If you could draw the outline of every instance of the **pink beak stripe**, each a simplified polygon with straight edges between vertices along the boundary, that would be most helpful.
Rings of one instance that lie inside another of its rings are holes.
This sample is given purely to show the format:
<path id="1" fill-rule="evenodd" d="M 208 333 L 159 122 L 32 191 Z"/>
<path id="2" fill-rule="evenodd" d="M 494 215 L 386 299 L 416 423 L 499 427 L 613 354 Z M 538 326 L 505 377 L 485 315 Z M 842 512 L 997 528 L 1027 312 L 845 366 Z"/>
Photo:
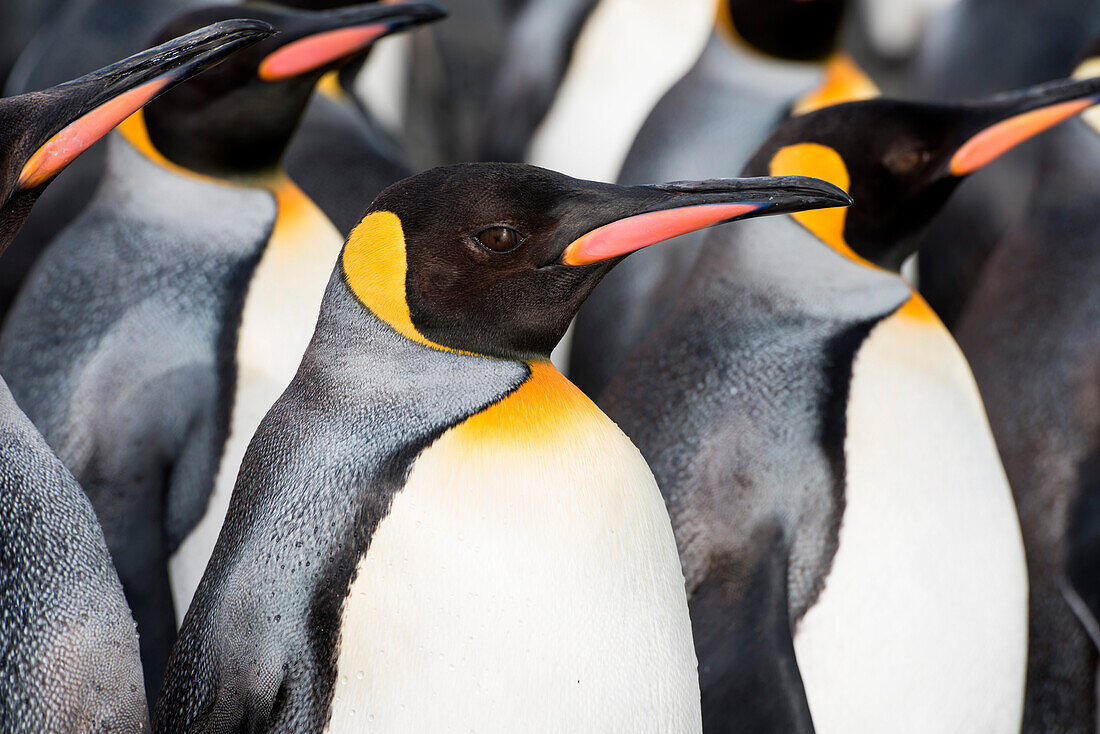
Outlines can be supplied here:
<path id="1" fill-rule="evenodd" d="M 70 163 L 124 120 L 154 98 L 175 79 L 170 75 L 166 75 L 125 92 L 99 106 L 72 123 L 55 135 L 33 154 L 21 171 L 18 186 L 23 189 L 29 189 L 41 185 L 56 175 Z"/>
<path id="2" fill-rule="evenodd" d="M 387 24 L 372 24 L 362 26 L 338 29 L 306 37 L 293 42 L 273 52 L 263 60 L 259 68 L 259 77 L 265 81 L 277 81 L 307 73 L 354 54 L 389 32 L 390 28 Z"/>
<path id="3" fill-rule="evenodd" d="M 690 206 L 642 214 L 613 222 L 587 233 L 569 245 L 562 255 L 562 262 L 567 265 L 576 266 L 587 265 L 621 256 L 653 244 L 737 218 L 760 209 L 764 204 L 728 203 Z"/>

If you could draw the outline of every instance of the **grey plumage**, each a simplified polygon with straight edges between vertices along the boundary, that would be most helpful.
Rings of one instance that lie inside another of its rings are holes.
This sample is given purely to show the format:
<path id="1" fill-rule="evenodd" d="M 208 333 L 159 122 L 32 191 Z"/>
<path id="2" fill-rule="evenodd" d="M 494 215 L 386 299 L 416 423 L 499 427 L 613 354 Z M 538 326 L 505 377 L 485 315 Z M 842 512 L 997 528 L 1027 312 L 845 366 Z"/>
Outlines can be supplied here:
<path id="1" fill-rule="evenodd" d="M 227 427 L 232 385 L 232 360 L 218 357 L 221 342 L 233 343 L 239 316 L 245 285 L 270 233 L 274 217 L 274 198 L 266 191 L 209 184 L 170 174 L 146 160 L 116 134 L 106 178 L 86 212 L 44 253 L 0 333 L 0 368 L 18 401 L 87 492 L 101 520 L 107 540 L 140 627 L 148 691 L 153 699 L 176 630 L 165 564 L 174 547 L 203 514 Z"/>
<path id="2" fill-rule="evenodd" d="M 705 731 L 717 732 L 752 722 L 763 730 L 808 731 L 799 709 L 806 705 L 789 635 L 822 589 L 831 564 L 844 507 L 844 409 L 854 353 L 872 326 L 906 300 L 910 291 L 897 277 L 857 266 L 817 242 L 789 217 L 774 217 L 712 230 L 680 300 L 659 326 L 640 341 L 602 395 L 600 405 L 642 451 L 666 497 L 684 568 L 700 666 Z M 774 605 L 788 618 L 780 633 L 765 625 L 742 630 L 738 623 L 765 605 Z M 772 572 L 767 564 L 754 564 L 763 546 L 780 559 L 780 581 L 766 583 L 771 596 L 762 598 L 752 590 Z M 754 659 L 746 657 L 750 639 L 766 649 Z M 783 660 L 794 674 L 771 666 Z M 732 603 L 714 603 L 716 594 Z"/>
<path id="3" fill-rule="evenodd" d="M 0 379 L 0 501 L 4 509 L 0 516 L 0 683 L 0 729 L 7 734 L 37 734 L 41 732 L 135 732 L 146 729 L 148 718 L 134 625 L 93 510 L 80 487 L 13 400 L 5 384 Z"/>
<path id="4" fill-rule="evenodd" d="M 635 139 L 618 180 L 625 184 L 735 176 L 783 116 L 797 96 L 811 89 L 820 77 L 820 65 L 766 60 L 734 48 L 714 32 L 698 62 L 657 104 Z M 577 320 L 570 370 L 570 378 L 590 395 L 599 395 L 633 345 L 671 309 L 697 257 L 704 235 L 698 232 L 635 254 L 610 274 L 583 306 Z"/>
<path id="5" fill-rule="evenodd" d="M 1100 305 L 1100 250 L 1098 246 L 1096 172 L 1100 167 L 1100 137 L 1079 120 L 1061 126 L 1041 141 L 1042 165 L 1033 197 L 1016 228 L 996 246 L 958 323 L 958 338 L 978 382 L 1019 511 L 1031 581 L 1029 670 L 1024 732 L 1092 732 L 1096 724 L 1096 648 L 1065 598 L 1075 534 L 1094 533 L 1097 522 L 1090 514 L 1071 515 L 1083 486 L 1082 465 L 1100 440 Z M 1079 579 L 1095 577 L 1100 571 L 1093 560 L 1077 561 Z M 1096 514 L 1087 504 L 1077 512 Z M 1078 593 L 1094 596 L 1087 585 Z"/>
<path id="6" fill-rule="evenodd" d="M 443 352 L 413 343 L 386 326 L 353 296 L 338 265 L 327 290 L 315 335 L 296 377 L 257 430 L 246 454 L 218 545 L 182 627 L 154 720 L 159 732 L 230 732 L 247 722 L 277 730 L 319 734 L 325 727 L 336 675 L 336 654 L 342 605 L 357 564 L 417 454 L 445 430 L 515 389 L 528 375 L 522 363 Z"/>

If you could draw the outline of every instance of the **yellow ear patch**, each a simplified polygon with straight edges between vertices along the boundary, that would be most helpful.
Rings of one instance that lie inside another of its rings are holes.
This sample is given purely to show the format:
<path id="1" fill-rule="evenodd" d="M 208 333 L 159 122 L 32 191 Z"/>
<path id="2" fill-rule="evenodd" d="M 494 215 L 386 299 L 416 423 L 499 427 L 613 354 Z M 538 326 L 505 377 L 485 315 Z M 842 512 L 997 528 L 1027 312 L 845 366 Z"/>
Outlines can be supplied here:
<path id="1" fill-rule="evenodd" d="M 388 211 L 379 211 L 367 215 L 352 232 L 344 248 L 342 263 L 347 280 L 356 297 L 378 317 L 408 339 L 434 347 L 438 347 L 418 332 L 412 322 L 406 295 L 407 260 L 404 233 L 399 217 Z"/>
<path id="2" fill-rule="evenodd" d="M 797 101 L 792 110 L 792 116 L 797 116 L 822 108 L 842 103 L 874 98 L 881 94 L 880 90 L 851 57 L 843 53 L 836 53 L 828 61 L 821 83 L 813 90 Z"/>
<path id="3" fill-rule="evenodd" d="M 850 184 L 850 176 L 842 157 L 832 148 L 814 143 L 801 143 L 781 148 L 770 161 L 770 176 L 788 176 L 797 175 L 815 177 L 829 182 L 848 192 Z M 839 253 L 861 264 L 874 266 L 855 253 L 846 242 L 843 235 L 846 219 L 847 209 L 842 207 L 792 213 L 792 217 Z"/>

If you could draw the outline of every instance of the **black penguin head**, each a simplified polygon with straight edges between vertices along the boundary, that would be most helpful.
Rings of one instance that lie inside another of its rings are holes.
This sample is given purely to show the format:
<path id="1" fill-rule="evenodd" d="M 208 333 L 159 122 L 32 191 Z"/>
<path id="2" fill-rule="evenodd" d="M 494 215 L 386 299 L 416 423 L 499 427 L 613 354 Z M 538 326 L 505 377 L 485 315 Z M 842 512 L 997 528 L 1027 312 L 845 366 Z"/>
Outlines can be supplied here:
<path id="1" fill-rule="evenodd" d="M 457 165 L 434 169 L 398 182 L 380 194 L 345 246 L 341 264 L 349 286 L 363 304 L 407 338 L 437 347 L 511 359 L 547 358 L 585 298 L 614 264 L 631 252 L 657 242 L 723 222 L 760 215 L 846 205 L 849 198 L 830 183 L 800 177 L 705 181 L 629 187 L 579 180 L 532 166 L 498 163 Z"/>
<path id="2" fill-rule="evenodd" d="M 846 6 L 848 0 L 718 0 L 718 28 L 730 38 L 739 40 L 759 52 L 778 58 L 796 61 L 812 61 L 825 59 L 835 48 Z"/>
<path id="3" fill-rule="evenodd" d="M 218 68 L 216 74 L 184 84 L 146 109 L 145 120 L 152 143 L 169 161 L 207 175 L 234 177 L 260 175 L 276 169 L 320 76 L 361 54 L 375 40 L 393 32 L 446 17 L 444 11 L 430 2 L 404 2 L 400 3 L 368 3 L 336 10 L 312 11 L 285 8 L 265 4 L 203 8 L 178 17 L 161 35 L 169 35 L 222 18 L 248 17 L 268 22 L 280 32 Z"/>
<path id="4" fill-rule="evenodd" d="M 0 254 L 10 244 L 42 191 L 68 164 L 130 115 L 162 92 L 245 47 L 257 42 L 274 32 L 268 24 L 251 20 L 236 20 L 211 25 L 74 80 L 49 89 L 0 100 Z"/>
<path id="5" fill-rule="evenodd" d="M 1100 80 L 1055 82 L 971 103 L 941 104 L 875 99 L 827 107 L 784 121 L 744 168 L 745 175 L 810 175 L 830 181 L 850 193 L 856 203 L 848 210 L 795 215 L 799 220 L 833 248 L 896 271 L 915 248 L 917 237 L 963 178 L 1024 141 L 1073 116 L 1100 100 Z"/>

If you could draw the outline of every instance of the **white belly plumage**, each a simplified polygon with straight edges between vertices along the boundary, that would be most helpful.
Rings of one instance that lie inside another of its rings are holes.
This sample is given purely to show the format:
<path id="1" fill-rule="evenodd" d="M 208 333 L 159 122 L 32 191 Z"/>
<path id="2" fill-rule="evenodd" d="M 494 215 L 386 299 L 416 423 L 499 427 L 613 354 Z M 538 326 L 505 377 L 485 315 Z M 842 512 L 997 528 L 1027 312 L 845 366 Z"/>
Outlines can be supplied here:
<path id="1" fill-rule="evenodd" d="M 847 463 L 846 502 L 836 556 L 819 601 L 806 614 L 795 633 L 795 649 L 816 729 L 820 734 L 901 732 L 969 734 L 1019 732 L 1026 663 L 1028 590 L 1023 547 L 1013 501 L 969 367 L 945 328 L 913 303 L 878 325 L 858 353 L 851 385 L 845 451 Z"/>
<path id="2" fill-rule="evenodd" d="M 483 433 L 451 429 L 419 457 L 360 562 L 343 612 L 338 675 L 328 732 L 442 732 L 696 732 L 700 730 L 699 687 L 681 570 L 666 508 L 646 463 L 628 439 L 594 408 L 545 442 L 525 439 L 482 440 Z"/>
<path id="3" fill-rule="evenodd" d="M 315 329 L 321 302 L 344 240 L 326 216 L 289 179 L 275 191 L 279 213 L 271 238 L 251 279 L 244 306 L 236 350 L 237 378 L 229 430 L 205 515 L 169 560 L 169 570 L 177 621 L 181 621 L 200 582 L 223 524 L 239 469 L 250 440 L 267 412 L 292 380 Z"/>

